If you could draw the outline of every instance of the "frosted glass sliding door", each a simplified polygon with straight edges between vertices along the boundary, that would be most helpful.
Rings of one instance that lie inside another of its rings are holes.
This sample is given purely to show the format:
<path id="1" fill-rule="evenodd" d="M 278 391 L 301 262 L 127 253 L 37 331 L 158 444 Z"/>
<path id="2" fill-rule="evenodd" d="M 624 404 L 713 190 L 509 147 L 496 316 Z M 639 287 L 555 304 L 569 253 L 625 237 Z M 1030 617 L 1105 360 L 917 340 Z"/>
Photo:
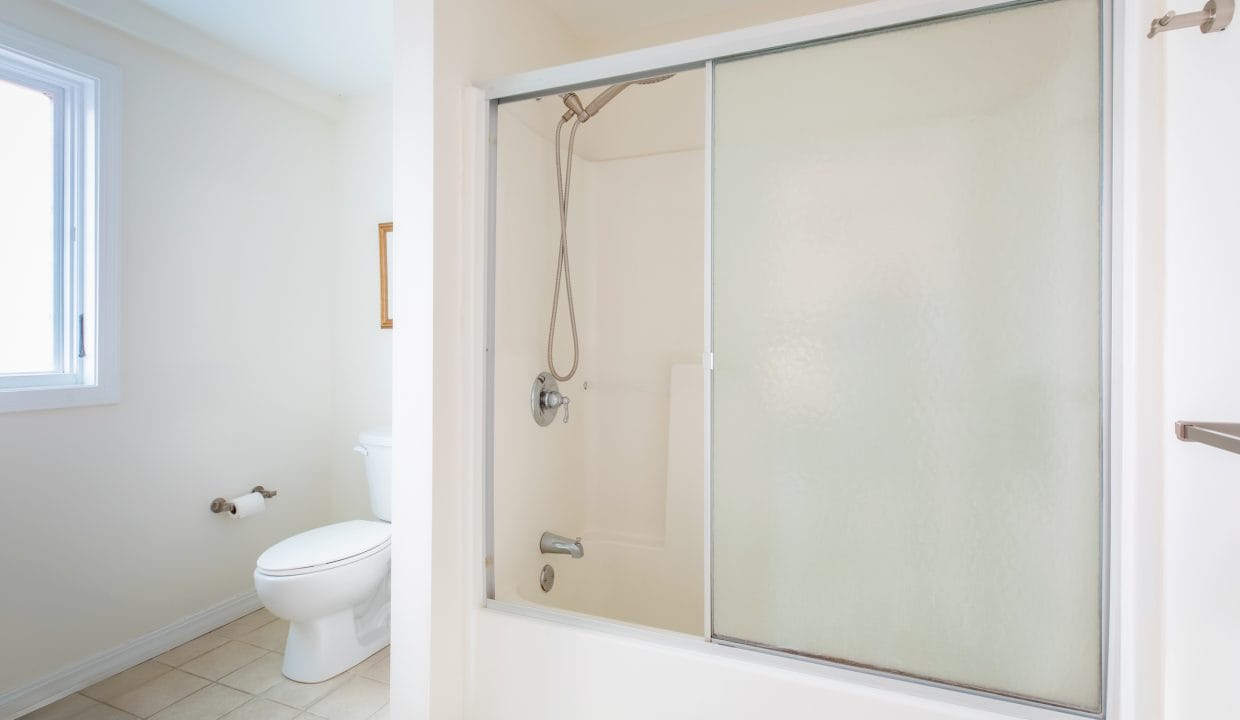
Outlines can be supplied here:
<path id="1" fill-rule="evenodd" d="M 1103 627 L 1103 245 L 1100 223 L 1100 19 L 1095 0 L 1057 0 L 717 63 L 714 76 L 712 509 L 712 631 L 715 637 L 1094 712 L 1101 708 Z"/>

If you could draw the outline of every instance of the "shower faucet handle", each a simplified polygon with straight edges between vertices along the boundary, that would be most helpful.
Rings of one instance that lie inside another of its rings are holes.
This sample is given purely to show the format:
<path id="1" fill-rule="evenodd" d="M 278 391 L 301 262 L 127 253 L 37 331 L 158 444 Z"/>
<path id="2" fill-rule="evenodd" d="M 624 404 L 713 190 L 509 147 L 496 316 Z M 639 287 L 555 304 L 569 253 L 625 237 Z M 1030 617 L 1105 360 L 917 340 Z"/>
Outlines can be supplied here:
<path id="1" fill-rule="evenodd" d="M 569 407 L 571 400 L 568 396 L 554 390 L 543 393 L 543 405 L 547 408 L 553 410 L 563 406 L 564 416 L 562 422 L 567 423 L 569 420 Z"/>
<path id="2" fill-rule="evenodd" d="M 544 427 L 552 423 L 558 411 L 562 407 L 564 411 L 563 422 L 567 423 L 569 419 L 568 407 L 571 401 L 569 397 L 561 393 L 557 382 L 554 376 L 547 372 L 541 372 L 535 379 L 530 392 L 530 405 L 532 416 L 537 424 Z"/>

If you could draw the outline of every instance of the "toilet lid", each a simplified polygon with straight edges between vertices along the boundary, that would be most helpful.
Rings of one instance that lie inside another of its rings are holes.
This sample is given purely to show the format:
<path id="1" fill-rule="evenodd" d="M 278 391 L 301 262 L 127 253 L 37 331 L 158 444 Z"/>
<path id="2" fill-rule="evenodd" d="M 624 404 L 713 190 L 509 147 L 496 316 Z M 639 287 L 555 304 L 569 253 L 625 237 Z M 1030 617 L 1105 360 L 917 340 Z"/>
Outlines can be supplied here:
<path id="1" fill-rule="evenodd" d="M 333 564 L 359 556 L 366 555 L 390 543 L 391 525 L 385 522 L 360 520 L 353 520 L 317 528 L 288 538 L 274 545 L 259 556 L 256 566 L 260 571 L 274 573 L 286 573 L 298 571 L 308 571 L 316 567 Z"/>

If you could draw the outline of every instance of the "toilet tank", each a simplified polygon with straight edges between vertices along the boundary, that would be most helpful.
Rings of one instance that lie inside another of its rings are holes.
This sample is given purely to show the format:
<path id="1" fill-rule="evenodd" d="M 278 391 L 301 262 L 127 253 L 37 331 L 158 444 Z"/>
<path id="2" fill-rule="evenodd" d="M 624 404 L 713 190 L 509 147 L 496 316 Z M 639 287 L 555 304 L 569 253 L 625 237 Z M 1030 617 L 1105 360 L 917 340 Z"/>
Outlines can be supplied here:
<path id="1" fill-rule="evenodd" d="M 382 428 L 359 433 L 359 451 L 363 454 L 373 516 L 385 521 L 391 522 L 391 482 L 392 460 L 392 442 L 390 429 Z"/>

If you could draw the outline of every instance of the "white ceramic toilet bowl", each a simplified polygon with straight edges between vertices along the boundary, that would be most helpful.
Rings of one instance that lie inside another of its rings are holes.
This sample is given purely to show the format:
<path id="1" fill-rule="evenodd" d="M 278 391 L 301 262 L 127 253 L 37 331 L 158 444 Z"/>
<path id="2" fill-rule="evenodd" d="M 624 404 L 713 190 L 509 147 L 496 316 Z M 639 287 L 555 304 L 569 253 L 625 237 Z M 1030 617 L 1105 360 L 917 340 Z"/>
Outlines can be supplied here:
<path id="1" fill-rule="evenodd" d="M 283 674 L 292 680 L 309 683 L 324 681 L 350 668 L 390 643 L 390 524 L 378 521 L 355 520 L 317 528 L 275 544 L 260 556 L 253 578 L 260 601 L 275 615 L 291 622 L 284 657 Z"/>

